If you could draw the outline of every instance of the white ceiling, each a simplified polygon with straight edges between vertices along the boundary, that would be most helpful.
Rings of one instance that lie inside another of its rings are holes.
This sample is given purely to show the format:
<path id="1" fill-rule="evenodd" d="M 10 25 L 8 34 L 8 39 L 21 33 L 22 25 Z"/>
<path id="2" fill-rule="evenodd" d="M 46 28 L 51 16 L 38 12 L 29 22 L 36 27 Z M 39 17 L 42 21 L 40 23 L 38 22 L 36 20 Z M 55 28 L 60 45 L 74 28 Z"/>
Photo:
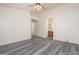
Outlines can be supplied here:
<path id="1" fill-rule="evenodd" d="M 24 10 L 31 9 L 33 11 L 34 10 L 33 7 L 27 7 L 30 5 L 35 5 L 35 3 L 0 3 L 0 6 L 3 7 L 15 8 Z M 40 4 L 46 8 L 43 10 L 48 10 L 53 9 L 63 4 L 59 3 L 42 3 Z"/>
<path id="2" fill-rule="evenodd" d="M 29 4 L 27 3 L 0 3 L 0 6 L 3 7 L 15 8 L 23 10 L 29 9 L 27 7 Z M 30 5 L 31 5 L 32 4 L 30 4 Z"/>
<path id="3" fill-rule="evenodd" d="M 27 10 L 27 9 L 31 11 L 35 14 L 36 14 L 36 15 L 44 12 L 55 8 L 64 4 L 60 3 L 41 3 L 41 5 L 46 9 L 43 9 L 37 12 L 34 10 L 34 7 L 29 7 L 29 5 L 35 5 L 35 3 L 0 3 L 1 8 L 2 7 L 15 8 L 23 10 Z"/>

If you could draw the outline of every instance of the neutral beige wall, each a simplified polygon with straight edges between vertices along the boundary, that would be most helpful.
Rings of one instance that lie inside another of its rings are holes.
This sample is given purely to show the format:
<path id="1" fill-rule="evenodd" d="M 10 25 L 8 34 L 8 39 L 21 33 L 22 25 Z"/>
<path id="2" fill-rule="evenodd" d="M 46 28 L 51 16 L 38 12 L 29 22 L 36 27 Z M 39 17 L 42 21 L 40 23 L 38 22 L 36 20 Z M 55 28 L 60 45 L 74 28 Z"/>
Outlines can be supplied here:
<path id="1" fill-rule="evenodd" d="M 24 40 L 29 39 L 31 39 L 31 19 L 30 12 L 28 11 L 24 11 L 16 9 L 10 8 L 0 7 L 0 45 L 8 44 L 11 43 Z"/>

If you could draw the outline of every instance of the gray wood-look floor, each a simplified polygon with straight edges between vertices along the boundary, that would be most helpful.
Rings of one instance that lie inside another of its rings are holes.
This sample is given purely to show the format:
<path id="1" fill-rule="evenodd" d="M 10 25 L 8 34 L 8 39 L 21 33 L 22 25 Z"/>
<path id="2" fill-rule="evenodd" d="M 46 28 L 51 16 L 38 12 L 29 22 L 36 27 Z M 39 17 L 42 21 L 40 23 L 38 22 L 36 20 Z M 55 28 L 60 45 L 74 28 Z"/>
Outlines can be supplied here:
<path id="1" fill-rule="evenodd" d="M 0 55 L 79 55 L 79 45 L 65 42 L 54 40 L 47 39 L 36 37 L 35 38 L 27 40 L 22 41 L 9 44 L 8 45 L 0 46 Z"/>

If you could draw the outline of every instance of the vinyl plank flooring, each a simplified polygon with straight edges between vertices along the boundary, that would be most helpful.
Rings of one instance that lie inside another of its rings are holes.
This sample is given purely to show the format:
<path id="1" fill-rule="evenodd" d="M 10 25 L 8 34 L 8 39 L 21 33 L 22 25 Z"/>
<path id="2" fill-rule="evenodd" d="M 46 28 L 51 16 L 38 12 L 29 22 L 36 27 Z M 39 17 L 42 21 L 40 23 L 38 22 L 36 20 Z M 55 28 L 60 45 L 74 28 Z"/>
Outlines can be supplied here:
<path id="1" fill-rule="evenodd" d="M 61 42 L 59 42 L 61 43 L 55 46 L 57 47 L 53 48 L 52 49 L 48 54 L 49 55 L 57 55 L 58 54 L 61 47 L 62 47 Z"/>
<path id="2" fill-rule="evenodd" d="M 23 46 L 22 46 L 19 48 L 17 48 L 6 53 L 5 53 L 3 54 L 7 54 L 7 53 L 13 55 L 18 54 L 18 55 L 31 49 L 30 48 L 32 49 L 34 46 L 37 46 L 41 44 L 39 43 L 43 41 L 41 40 L 38 41 L 40 42 L 36 41 L 31 41 L 27 44 Z M 38 42 L 38 43 L 37 44 L 37 42 Z"/>
<path id="3" fill-rule="evenodd" d="M 0 55 L 79 55 L 79 45 L 77 44 L 76 44 L 65 42 L 60 41 L 56 40 L 51 40 L 47 38 L 35 37 L 34 37 L 31 39 L 22 41 L 9 44 L 2 46 L 0 46 Z"/>
<path id="4" fill-rule="evenodd" d="M 25 52 L 22 54 L 27 55 L 33 55 L 33 53 L 34 53 L 41 48 L 44 47 L 44 44 L 40 44 L 37 46 L 36 44 L 36 46 L 32 48 L 32 50 L 27 51 L 29 52 Z"/>
<path id="5" fill-rule="evenodd" d="M 65 42 L 63 42 L 60 49 L 59 49 L 57 54 L 55 55 L 69 55 L 70 51 L 71 52 L 70 48 L 71 50 L 71 45 L 69 43 Z"/>
<path id="6" fill-rule="evenodd" d="M 9 44 L 2 46 L 0 46 L 0 54 L 5 53 L 9 51 L 11 51 L 15 49 L 28 44 L 28 42 L 29 44 L 31 40 L 26 40 L 22 41 Z"/>
<path id="7" fill-rule="evenodd" d="M 48 43 L 43 47 L 38 50 L 40 51 L 37 51 L 33 54 L 36 55 L 42 55 L 46 53 L 46 50 L 48 53 L 49 48 L 58 41 L 54 40 L 52 41 L 51 41 Z"/>
<path id="8" fill-rule="evenodd" d="M 77 55 L 76 46 L 77 45 L 73 44 L 71 46 L 71 52 L 68 54 L 73 55 Z"/>
<path id="9" fill-rule="evenodd" d="M 60 42 L 58 41 L 55 43 L 54 43 L 53 47 L 51 44 L 48 48 L 48 49 L 41 53 L 44 55 L 47 55 L 50 51 L 55 49 Z"/>

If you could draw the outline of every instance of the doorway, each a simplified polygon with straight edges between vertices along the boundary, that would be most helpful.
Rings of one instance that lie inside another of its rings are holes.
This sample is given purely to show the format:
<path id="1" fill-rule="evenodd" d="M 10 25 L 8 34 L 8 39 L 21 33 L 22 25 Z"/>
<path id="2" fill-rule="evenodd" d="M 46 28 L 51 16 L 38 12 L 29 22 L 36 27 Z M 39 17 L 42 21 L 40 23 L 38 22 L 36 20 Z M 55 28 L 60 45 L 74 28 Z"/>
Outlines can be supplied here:
<path id="1" fill-rule="evenodd" d="M 32 20 L 31 24 L 32 22 L 31 26 L 32 30 L 32 38 L 35 38 L 36 34 L 36 24 L 37 20 L 33 19 Z"/>
<path id="2" fill-rule="evenodd" d="M 48 21 L 48 37 L 49 39 L 53 39 L 53 18 L 49 18 Z"/>

